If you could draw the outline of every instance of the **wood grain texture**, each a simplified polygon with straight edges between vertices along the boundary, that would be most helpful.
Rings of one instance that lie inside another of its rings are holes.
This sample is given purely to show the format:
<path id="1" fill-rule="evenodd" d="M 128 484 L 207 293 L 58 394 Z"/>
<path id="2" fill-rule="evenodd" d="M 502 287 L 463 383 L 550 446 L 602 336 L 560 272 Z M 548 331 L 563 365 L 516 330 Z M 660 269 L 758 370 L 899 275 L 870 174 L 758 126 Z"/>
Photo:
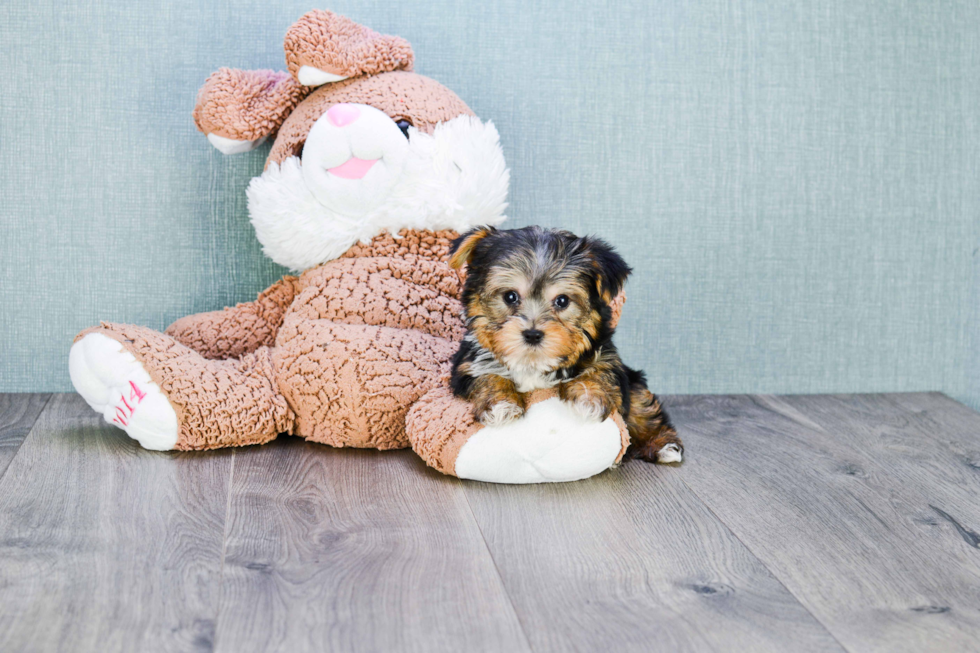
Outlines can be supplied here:
<path id="1" fill-rule="evenodd" d="M 142 450 L 121 431 L 107 425 L 76 395 L 58 395 L 51 399 L 0 482 L 0 651 L 78 651 L 211 650 L 218 599 L 223 522 L 232 453 L 159 454 Z"/>
<path id="2" fill-rule="evenodd" d="M 281 439 L 271 445 L 238 451 L 231 496 L 221 606 L 216 643 L 218 651 L 527 651 L 529 647 L 461 490 L 461 481 L 432 472 L 410 451 L 337 450 L 292 439 Z"/>
<path id="3" fill-rule="evenodd" d="M 509 486 L 467 482 L 466 493 L 511 598 L 535 651 L 673 651 L 718 650 L 744 651 L 841 650 L 836 641 L 698 499 L 680 481 L 686 468 L 665 468 L 634 461 L 587 481 L 556 485 Z"/>
<path id="4" fill-rule="evenodd" d="M 897 405 L 882 396 L 816 397 L 729 396 L 725 397 L 670 397 L 666 403 L 691 452 L 683 480 L 850 651 L 974 650 L 980 629 L 980 554 L 940 522 L 932 503 L 956 507 L 948 514 L 967 515 L 963 490 L 952 491 L 955 484 L 937 477 L 918 453 L 931 439 L 944 436 L 909 419 Z"/>
<path id="5" fill-rule="evenodd" d="M 50 398 L 50 394 L 26 393 L 24 394 L 0 394 L 0 478 L 1 478 L 46 404 Z"/>
<path id="6" fill-rule="evenodd" d="M 976 650 L 980 627 L 980 415 L 938 393 L 885 395 L 666 397 L 665 403 L 687 444 L 687 462 L 677 469 L 632 462 L 587 481 L 561 485 L 505 486 L 459 481 L 428 470 L 411 452 L 338 451 L 287 437 L 264 447 L 209 453 L 163 454 L 142 450 L 73 395 L 0 397 L 0 502 L 0 651 L 212 650 L 537 651 Z"/>
<path id="7" fill-rule="evenodd" d="M 980 414 L 938 393 L 917 393 L 913 394 L 806 396 L 781 398 L 787 403 L 817 422 L 837 439 L 870 458 L 900 484 L 904 494 L 920 506 L 914 522 L 921 526 L 937 526 L 960 547 L 967 545 L 962 555 L 971 566 L 977 563 L 980 536 L 966 535 L 980 529 Z"/>

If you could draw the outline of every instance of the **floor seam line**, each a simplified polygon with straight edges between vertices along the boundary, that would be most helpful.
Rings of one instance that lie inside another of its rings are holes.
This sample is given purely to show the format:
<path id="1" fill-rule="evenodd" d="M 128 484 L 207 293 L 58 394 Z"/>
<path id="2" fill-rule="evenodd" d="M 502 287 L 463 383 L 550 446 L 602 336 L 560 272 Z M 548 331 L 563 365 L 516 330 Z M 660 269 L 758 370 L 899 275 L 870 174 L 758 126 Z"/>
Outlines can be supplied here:
<path id="1" fill-rule="evenodd" d="M 711 514 L 745 549 L 754 559 L 768 571 L 776 582 L 791 596 L 795 599 L 802 609 L 806 611 L 844 651 L 850 651 L 830 628 L 804 603 L 803 599 L 794 593 L 777 574 L 734 530 L 731 526 L 718 515 L 715 511 L 685 479 L 681 478 L 680 480 Z"/>
<path id="2" fill-rule="evenodd" d="M 219 590 L 214 622 L 214 635 L 212 639 L 212 651 L 217 650 L 217 638 L 218 626 L 221 614 L 224 592 L 224 573 L 227 548 L 227 544 L 229 531 L 230 509 L 232 498 L 232 492 L 236 458 L 236 450 L 232 447 L 229 476 L 227 487 L 226 507 L 224 517 L 221 553 L 219 571 Z"/>
<path id="3" fill-rule="evenodd" d="M 535 650 L 531 643 L 524 624 L 516 608 L 504 581 L 498 565 L 486 540 L 486 537 L 479 522 L 476 518 L 463 485 L 464 481 L 459 478 L 460 488 L 468 510 L 474 523 L 477 527 L 482 542 L 500 583 L 500 586 L 507 601 L 511 608 L 517 622 L 522 635 L 530 652 Z"/>
<path id="4" fill-rule="evenodd" d="M 23 449 L 23 445 L 33 432 L 36 427 L 38 422 L 56 393 L 49 393 L 36 417 L 27 433 L 18 445 L 16 450 L 5 468 L 0 473 L 0 482 L 1 482 Z"/>

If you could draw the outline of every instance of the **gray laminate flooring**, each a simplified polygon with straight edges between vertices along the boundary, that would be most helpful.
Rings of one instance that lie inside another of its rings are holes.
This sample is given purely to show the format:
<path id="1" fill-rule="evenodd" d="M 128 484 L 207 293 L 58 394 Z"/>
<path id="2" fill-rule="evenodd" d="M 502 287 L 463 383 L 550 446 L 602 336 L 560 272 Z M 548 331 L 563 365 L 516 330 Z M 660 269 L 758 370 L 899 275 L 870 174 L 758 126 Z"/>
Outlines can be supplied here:
<path id="1" fill-rule="evenodd" d="M 94 414 L 77 395 L 0 395 L 0 651 L 570 651 L 970 651 L 980 647 L 980 415 L 939 393 L 884 395 L 666 397 L 665 404 L 687 445 L 687 461 L 678 468 L 631 462 L 587 481 L 561 485 L 499 486 L 447 478 L 427 468 L 413 453 L 336 450 L 287 437 L 265 446 L 215 452 L 170 454 L 145 451 Z"/>

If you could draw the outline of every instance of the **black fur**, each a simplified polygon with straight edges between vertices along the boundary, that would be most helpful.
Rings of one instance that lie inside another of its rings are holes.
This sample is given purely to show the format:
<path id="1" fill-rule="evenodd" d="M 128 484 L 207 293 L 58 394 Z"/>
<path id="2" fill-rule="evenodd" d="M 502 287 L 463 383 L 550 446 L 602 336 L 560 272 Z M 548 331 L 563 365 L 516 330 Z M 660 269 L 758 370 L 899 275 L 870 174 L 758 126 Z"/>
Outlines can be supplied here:
<path id="1" fill-rule="evenodd" d="M 454 355 L 452 361 L 452 373 L 450 383 L 451 390 L 455 396 L 463 398 L 469 397 L 474 381 L 474 377 L 468 375 L 460 374 L 459 369 L 460 365 L 465 362 L 471 362 L 475 359 L 479 345 L 467 340 L 460 342 L 460 347 Z"/>
<path id="2" fill-rule="evenodd" d="M 589 250 L 598 263 L 600 277 L 604 291 L 611 298 L 619 294 L 632 270 L 622 257 L 607 243 L 600 239 L 592 237 L 585 237 L 583 246 Z"/>

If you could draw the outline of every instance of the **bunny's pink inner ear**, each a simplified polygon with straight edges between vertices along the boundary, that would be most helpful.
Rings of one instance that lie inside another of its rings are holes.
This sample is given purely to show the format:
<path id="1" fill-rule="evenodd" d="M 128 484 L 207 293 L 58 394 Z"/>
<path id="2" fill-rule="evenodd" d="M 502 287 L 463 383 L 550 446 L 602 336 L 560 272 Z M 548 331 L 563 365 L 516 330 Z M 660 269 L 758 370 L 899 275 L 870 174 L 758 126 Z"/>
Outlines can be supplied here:
<path id="1" fill-rule="evenodd" d="M 267 70 L 242 70 L 222 68 L 210 76 L 199 91 L 193 116 L 198 129 L 207 135 L 210 142 L 221 151 L 227 154 L 250 150 L 275 133 L 289 114 L 308 93 L 310 89 L 299 84 L 286 72 Z"/>
<path id="2" fill-rule="evenodd" d="M 304 86 L 316 86 L 357 76 L 412 69 L 414 57 L 410 44 L 404 39 L 396 36 L 382 35 L 347 18 L 325 10 L 313 10 L 302 17 L 287 32 L 284 45 L 288 70 L 295 79 Z"/>

